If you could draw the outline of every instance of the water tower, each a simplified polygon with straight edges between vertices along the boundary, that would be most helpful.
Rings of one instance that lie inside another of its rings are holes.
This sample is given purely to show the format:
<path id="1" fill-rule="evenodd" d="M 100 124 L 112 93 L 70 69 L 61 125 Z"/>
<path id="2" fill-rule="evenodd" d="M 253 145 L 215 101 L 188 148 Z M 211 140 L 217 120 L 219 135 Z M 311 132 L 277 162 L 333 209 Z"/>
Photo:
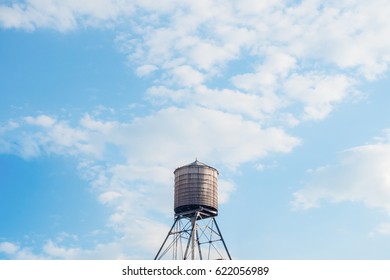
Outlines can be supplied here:
<path id="1" fill-rule="evenodd" d="M 183 260 L 208 259 L 231 259 L 230 255 L 218 226 L 215 218 L 218 214 L 218 171 L 214 168 L 196 160 L 195 162 L 178 168 L 174 171 L 175 178 L 174 191 L 174 222 L 156 256 L 154 260 L 166 259 Z"/>

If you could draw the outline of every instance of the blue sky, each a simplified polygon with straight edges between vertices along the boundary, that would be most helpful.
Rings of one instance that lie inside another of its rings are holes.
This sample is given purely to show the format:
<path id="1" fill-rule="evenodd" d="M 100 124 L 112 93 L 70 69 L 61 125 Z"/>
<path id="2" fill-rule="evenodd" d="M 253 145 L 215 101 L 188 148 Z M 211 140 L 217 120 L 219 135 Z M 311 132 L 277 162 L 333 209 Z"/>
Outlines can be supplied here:
<path id="1" fill-rule="evenodd" d="M 267 1 L 160 1 L 91 0 L 87 1 L 26 0 L 22 1 L 1 1 L 0 9 L 0 259 L 153 259 L 173 221 L 173 170 L 197 159 L 219 169 L 220 200 L 218 222 L 232 256 L 236 259 L 390 259 L 390 118 L 389 113 L 390 13 L 388 1 Z"/>

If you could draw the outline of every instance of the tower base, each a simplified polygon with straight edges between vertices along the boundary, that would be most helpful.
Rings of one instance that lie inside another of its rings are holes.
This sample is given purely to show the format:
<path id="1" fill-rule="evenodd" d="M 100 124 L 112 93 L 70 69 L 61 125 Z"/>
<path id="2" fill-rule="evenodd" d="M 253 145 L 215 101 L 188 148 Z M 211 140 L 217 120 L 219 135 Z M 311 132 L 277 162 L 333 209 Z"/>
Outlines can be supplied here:
<path id="1" fill-rule="evenodd" d="M 176 214 L 174 222 L 168 234 L 154 259 L 157 260 L 165 259 L 182 260 L 205 260 L 226 259 L 231 260 L 231 257 L 215 219 L 216 214 L 200 208 L 199 209 L 187 212 Z"/>

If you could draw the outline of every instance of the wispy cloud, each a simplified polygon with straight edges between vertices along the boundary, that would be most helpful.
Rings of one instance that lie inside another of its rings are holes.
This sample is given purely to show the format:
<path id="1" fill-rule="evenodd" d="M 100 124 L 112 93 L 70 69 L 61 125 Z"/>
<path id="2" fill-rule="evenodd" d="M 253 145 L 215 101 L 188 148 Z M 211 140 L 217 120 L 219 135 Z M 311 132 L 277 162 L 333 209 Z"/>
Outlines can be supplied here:
<path id="1" fill-rule="evenodd" d="M 390 235 L 390 223 L 380 223 L 372 232 L 371 231 L 369 235 L 373 237 L 374 236 L 379 234 L 380 235 Z"/>
<path id="2" fill-rule="evenodd" d="M 339 163 L 318 168 L 310 172 L 310 178 L 302 189 L 296 192 L 293 204 L 296 208 L 307 209 L 321 206 L 321 201 L 325 200 L 337 203 L 348 201 L 350 202 L 361 203 L 367 207 L 381 209 L 390 215 L 390 176 L 388 170 L 390 162 L 390 153 L 389 132 L 385 131 L 385 137 L 380 142 L 354 147 L 344 151 L 340 155 Z"/>
<path id="3" fill-rule="evenodd" d="M 126 259 L 133 258 L 138 259 L 142 258 L 141 255 L 129 255 L 125 239 L 120 239 L 111 241 L 113 242 L 97 244 L 95 247 L 88 249 L 67 244 L 60 244 L 63 242 L 55 241 L 49 239 L 39 248 L 34 250 L 28 246 L 23 247 L 9 242 L 0 243 L 0 253 L 5 253 L 9 258 L 19 260 L 29 260 L 52 259 Z"/>
<path id="4" fill-rule="evenodd" d="M 19 246 L 10 242 L 1 242 L 0 245 L 0 252 L 8 254 L 14 254 L 19 250 Z"/>
<path id="5" fill-rule="evenodd" d="M 5 28 L 24 28 L 32 30 L 39 28 L 52 28 L 60 30 L 70 30 L 84 26 L 100 27 L 121 25 L 121 31 L 117 36 L 117 44 L 132 62 L 138 75 L 144 77 L 154 72 L 154 82 L 162 86 L 149 89 L 154 92 L 164 88 L 164 94 L 170 92 L 174 99 L 186 87 L 196 94 L 180 96 L 190 102 L 194 99 L 199 101 L 207 91 L 207 96 L 219 103 L 221 92 L 228 98 L 234 93 L 240 104 L 251 106 L 251 111 L 268 112 L 266 119 L 284 119 L 281 113 L 298 102 L 302 104 L 302 111 L 293 117 L 301 121 L 323 119 L 332 112 L 334 106 L 356 93 L 355 84 L 360 79 L 376 79 L 388 69 L 390 43 L 387 35 L 390 30 L 387 9 L 379 9 L 387 2 L 383 0 L 367 3 L 360 1 L 335 2 L 305 1 L 294 3 L 287 1 L 273 1 L 268 4 L 259 4 L 254 1 L 241 1 L 237 3 L 229 1 L 165 1 L 161 4 L 151 4 L 147 1 L 134 1 L 106 0 L 77 2 L 73 1 L 46 1 L 28 0 L 0 6 L 0 21 Z M 230 71 L 229 64 L 242 59 L 249 61 L 246 69 Z M 214 79 L 222 79 L 226 82 L 224 88 L 212 86 Z M 237 109 L 231 103 L 222 109 L 237 113 Z M 249 116 L 259 118 L 259 114 L 251 112 Z M 209 106 L 216 106 L 212 101 Z M 230 82 L 230 88 L 225 87 Z"/>
<path id="6" fill-rule="evenodd" d="M 79 1 L 67 0 L 63 1 L 51 0 L 28 0 L 24 1 L 14 2 L 8 6 L 4 5 L 0 6 L 0 23 L 6 28 L 20 28 L 32 31 L 39 28 L 55 29 L 61 31 L 67 31 L 77 29 L 75 28 L 86 26 L 101 27 L 109 25 L 117 21 L 120 16 L 131 13 L 133 6 L 128 1 L 116 0 Z"/>
<path id="7" fill-rule="evenodd" d="M 387 71 L 389 61 L 388 40 L 381 41 L 390 28 L 385 12 L 381 11 L 378 18 L 371 2 L 369 7 L 360 1 L 337 2 L 302 1 L 296 4 L 279 1 L 264 5 L 251 2 L 251 10 L 247 6 L 250 1 L 240 3 L 212 1 L 213 2 L 181 3 L 169 13 L 161 13 L 157 10 L 145 10 L 147 20 L 136 21 L 128 33 L 124 32 L 118 35 L 117 43 L 130 60 L 137 65 L 138 69 L 151 69 L 158 74 L 153 76 L 154 83 L 159 85 L 149 89 L 149 97 L 181 105 L 195 102 L 209 108 L 216 108 L 262 120 L 277 120 L 287 126 L 304 121 L 324 119 L 333 111 L 333 107 L 347 99 L 356 97 L 358 81 L 377 78 Z M 243 60 L 248 62 L 244 69 L 235 69 L 228 67 L 235 62 Z M 298 104 L 301 108 L 300 112 L 293 110 Z M 295 112 L 286 117 L 285 111 Z M 377 24 L 381 29 L 372 29 Z M 215 86 L 215 80 L 221 81 Z"/>

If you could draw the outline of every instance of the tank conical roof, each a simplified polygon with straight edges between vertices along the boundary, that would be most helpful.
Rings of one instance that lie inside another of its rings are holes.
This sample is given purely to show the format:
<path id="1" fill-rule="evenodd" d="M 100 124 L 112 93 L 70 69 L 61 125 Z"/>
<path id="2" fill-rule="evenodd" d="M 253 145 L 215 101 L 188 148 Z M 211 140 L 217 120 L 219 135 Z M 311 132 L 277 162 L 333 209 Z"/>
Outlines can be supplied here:
<path id="1" fill-rule="evenodd" d="M 213 169 L 217 171 L 217 174 L 219 174 L 218 170 L 215 168 L 199 161 L 198 161 L 196 157 L 196 160 L 193 162 L 183 166 L 178 167 L 175 171 L 182 168 L 187 167 L 196 167 L 194 166 L 209 168 Z"/>
<path id="2" fill-rule="evenodd" d="M 194 165 L 199 166 L 209 166 L 201 162 L 196 159 L 195 161 L 185 166 L 192 166 Z"/>

